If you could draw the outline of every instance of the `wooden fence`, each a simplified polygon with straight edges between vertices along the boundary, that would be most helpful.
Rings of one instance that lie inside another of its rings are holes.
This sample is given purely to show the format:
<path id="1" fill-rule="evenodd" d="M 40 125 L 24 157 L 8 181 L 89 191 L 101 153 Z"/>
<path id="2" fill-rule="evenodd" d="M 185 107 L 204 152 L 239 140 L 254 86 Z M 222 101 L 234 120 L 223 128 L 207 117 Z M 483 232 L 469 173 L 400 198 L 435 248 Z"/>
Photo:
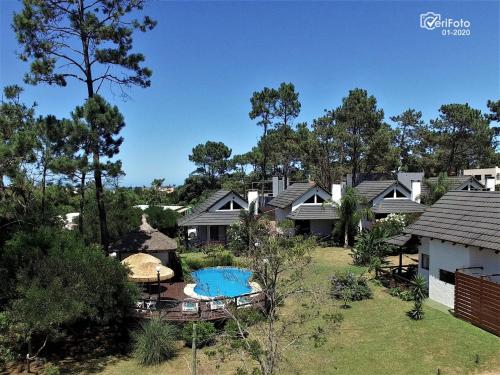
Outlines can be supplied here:
<path id="1" fill-rule="evenodd" d="M 455 274 L 455 293 L 454 312 L 456 316 L 488 331 L 500 336 L 500 284 L 487 280 L 483 277 L 472 276 L 461 271 L 457 270 Z"/>

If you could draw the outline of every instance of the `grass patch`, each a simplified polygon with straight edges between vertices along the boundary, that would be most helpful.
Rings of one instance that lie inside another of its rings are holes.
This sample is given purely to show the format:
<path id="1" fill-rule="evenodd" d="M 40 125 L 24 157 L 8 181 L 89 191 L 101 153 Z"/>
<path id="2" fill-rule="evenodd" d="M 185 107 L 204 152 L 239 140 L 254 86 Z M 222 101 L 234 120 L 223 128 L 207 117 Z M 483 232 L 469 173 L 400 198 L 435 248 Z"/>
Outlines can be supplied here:
<path id="1" fill-rule="evenodd" d="M 352 308 L 343 311 L 344 320 L 338 331 L 331 333 L 325 345 L 319 348 L 307 341 L 287 351 L 285 374 L 369 374 L 373 375 L 400 374 L 416 375 L 427 374 L 436 374 L 439 367 L 442 375 L 447 375 L 500 373 L 500 338 L 451 316 L 445 309 L 439 309 L 431 303 L 424 304 L 425 316 L 422 321 L 413 321 L 406 316 L 406 312 L 411 309 L 412 303 L 390 296 L 386 289 L 370 281 L 373 292 L 373 299 L 350 303 Z M 336 311 L 343 302 L 330 299 L 330 278 L 333 273 L 350 271 L 359 274 L 366 273 L 366 268 L 352 265 L 348 250 L 333 248 L 318 248 L 313 251 L 312 271 L 307 274 L 307 283 L 324 289 L 325 296 L 322 311 L 329 314 Z M 190 350 L 183 347 L 176 358 L 153 369 L 144 368 L 126 357 L 111 361 L 102 370 L 101 374 L 114 375 L 171 373 L 180 374 L 189 374 Z M 202 348 L 199 355 L 199 374 L 234 374 L 235 369 L 243 363 L 243 358 L 230 358 L 223 361 L 216 359 L 210 360 Z M 300 300 L 288 300 L 283 310 L 283 314 L 293 314 Z M 202 252 L 183 256 L 203 257 Z M 479 366 L 474 362 L 479 354 Z"/>

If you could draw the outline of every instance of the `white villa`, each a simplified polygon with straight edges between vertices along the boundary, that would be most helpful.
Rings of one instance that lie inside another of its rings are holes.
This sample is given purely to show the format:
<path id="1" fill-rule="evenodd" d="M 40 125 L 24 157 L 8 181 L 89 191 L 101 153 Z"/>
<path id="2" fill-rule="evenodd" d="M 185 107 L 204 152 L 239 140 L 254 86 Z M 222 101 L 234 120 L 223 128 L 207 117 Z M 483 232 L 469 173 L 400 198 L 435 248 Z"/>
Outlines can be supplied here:
<path id="1" fill-rule="evenodd" d="M 456 273 L 462 273 L 487 282 L 500 283 L 500 192 L 478 191 L 451 191 L 446 194 L 423 214 L 417 221 L 406 229 L 405 233 L 419 238 L 419 272 L 427 279 L 429 290 L 429 298 L 456 310 Z M 488 309 L 487 304 L 483 304 L 483 309 Z M 498 295 L 500 295 L 500 285 L 498 284 Z"/>

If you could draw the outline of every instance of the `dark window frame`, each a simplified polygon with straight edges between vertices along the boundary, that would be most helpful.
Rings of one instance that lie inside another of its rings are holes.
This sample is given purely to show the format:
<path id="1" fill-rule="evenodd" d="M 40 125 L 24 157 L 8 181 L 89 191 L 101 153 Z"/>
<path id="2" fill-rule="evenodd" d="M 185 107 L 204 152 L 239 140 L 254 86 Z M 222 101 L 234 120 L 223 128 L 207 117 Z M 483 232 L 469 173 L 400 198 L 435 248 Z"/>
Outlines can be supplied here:
<path id="1" fill-rule="evenodd" d="M 429 270 L 430 258 L 429 254 L 421 253 L 421 268 L 425 270 Z"/>
<path id="2" fill-rule="evenodd" d="M 439 280 L 446 283 L 453 285 L 455 285 L 455 273 L 447 270 L 441 269 L 439 269 Z"/>

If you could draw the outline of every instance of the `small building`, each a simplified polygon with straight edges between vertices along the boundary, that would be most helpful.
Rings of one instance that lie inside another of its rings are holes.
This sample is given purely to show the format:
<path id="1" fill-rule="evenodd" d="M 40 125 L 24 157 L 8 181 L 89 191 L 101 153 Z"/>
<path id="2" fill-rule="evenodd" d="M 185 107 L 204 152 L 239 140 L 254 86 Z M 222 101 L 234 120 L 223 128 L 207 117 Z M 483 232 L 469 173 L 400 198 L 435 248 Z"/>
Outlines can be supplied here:
<path id="1" fill-rule="evenodd" d="M 296 234 L 310 234 L 320 236 L 326 236 L 331 235 L 335 220 L 339 220 L 336 208 L 331 204 L 334 199 L 337 203 L 340 199 L 341 189 L 340 185 L 333 185 L 334 197 L 332 200 L 332 194 L 320 186 L 313 182 L 305 183 L 294 183 L 289 186 L 268 203 L 274 208 L 276 222 L 282 221 L 288 218 L 294 221 Z"/>
<path id="2" fill-rule="evenodd" d="M 462 176 L 448 176 L 447 178 L 448 184 L 449 182 L 448 190 L 462 190 L 466 191 L 475 190 L 485 190 L 485 186 L 473 176 L 467 175 Z M 440 177 L 430 177 L 424 180 L 430 183 L 436 183 Z M 423 184 L 422 189 L 422 194 L 428 194 L 429 192 L 428 186 L 425 184 Z"/>
<path id="3" fill-rule="evenodd" d="M 364 181 L 355 187 L 357 191 L 366 201 L 377 219 L 383 218 L 392 213 L 404 214 L 417 213 L 419 214 L 425 211 L 425 206 L 420 204 L 421 182 L 413 179 L 409 184 L 410 188 L 398 180 L 380 180 L 378 181 Z M 368 223 L 363 223 L 363 227 L 368 226 Z"/>
<path id="4" fill-rule="evenodd" d="M 177 241 L 171 238 L 159 231 L 153 228 L 147 223 L 145 215 L 142 218 L 142 223 L 139 229 L 128 233 L 116 243 L 111 246 L 110 251 L 118 254 L 120 259 L 124 259 L 130 255 L 138 253 L 146 253 L 160 259 L 163 265 L 168 266 L 175 269 L 177 265 L 176 251 L 177 249 Z"/>
<path id="5" fill-rule="evenodd" d="M 464 169 L 463 174 L 467 176 L 472 176 L 487 188 L 492 191 L 494 191 L 496 186 L 500 185 L 500 167 L 491 167 L 493 168 L 470 169 Z"/>
<path id="6" fill-rule="evenodd" d="M 419 273 L 426 278 L 429 290 L 429 298 L 455 310 L 455 314 L 480 325 L 485 322 L 486 326 L 497 330 L 500 336 L 500 192 L 478 191 L 452 191 L 447 193 L 431 207 L 427 209 L 417 221 L 404 230 L 406 234 L 418 237 Z"/>
<path id="7" fill-rule="evenodd" d="M 227 244 L 227 228 L 239 220 L 241 210 L 248 210 L 249 205 L 247 201 L 237 193 L 233 191 L 222 190 L 218 190 L 202 202 L 193 208 L 190 214 L 178 220 L 178 225 L 187 228 L 195 228 L 197 239 L 200 245 L 214 243 Z M 249 195 L 253 201 L 257 198 L 256 192 L 250 190 Z"/>

